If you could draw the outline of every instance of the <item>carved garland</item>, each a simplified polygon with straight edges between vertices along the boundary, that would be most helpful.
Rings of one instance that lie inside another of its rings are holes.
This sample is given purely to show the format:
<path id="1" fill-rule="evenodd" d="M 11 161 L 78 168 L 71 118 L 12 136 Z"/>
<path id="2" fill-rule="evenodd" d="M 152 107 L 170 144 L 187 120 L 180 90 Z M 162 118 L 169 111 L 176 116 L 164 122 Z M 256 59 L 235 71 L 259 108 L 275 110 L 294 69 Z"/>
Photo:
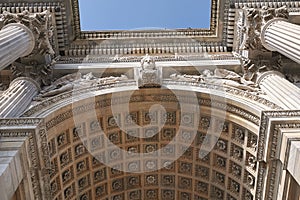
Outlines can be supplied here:
<path id="1" fill-rule="evenodd" d="M 33 127 L 37 126 L 41 123 L 41 119 L 39 118 L 23 118 L 19 119 L 14 118 L 10 119 L 0 119 L 0 127 L 11 126 L 33 126 Z"/>
<path id="2" fill-rule="evenodd" d="M 46 200 L 50 200 L 52 196 L 51 195 L 50 176 L 51 164 L 50 159 L 49 148 L 47 138 L 47 132 L 44 123 L 41 123 L 39 127 L 38 136 L 39 138 L 40 136 L 41 146 L 41 152 L 40 150 L 42 160 L 43 160 L 41 171 L 42 173 L 42 177 L 44 193 L 45 194 L 44 197 Z"/>
<path id="3" fill-rule="evenodd" d="M 29 137 L 29 158 L 31 162 L 29 168 L 31 176 L 31 180 L 33 188 L 34 198 L 36 199 L 40 199 L 42 195 L 41 188 L 40 184 L 39 177 L 40 161 L 38 155 L 38 151 L 35 135 L 33 134 L 32 133 Z"/>

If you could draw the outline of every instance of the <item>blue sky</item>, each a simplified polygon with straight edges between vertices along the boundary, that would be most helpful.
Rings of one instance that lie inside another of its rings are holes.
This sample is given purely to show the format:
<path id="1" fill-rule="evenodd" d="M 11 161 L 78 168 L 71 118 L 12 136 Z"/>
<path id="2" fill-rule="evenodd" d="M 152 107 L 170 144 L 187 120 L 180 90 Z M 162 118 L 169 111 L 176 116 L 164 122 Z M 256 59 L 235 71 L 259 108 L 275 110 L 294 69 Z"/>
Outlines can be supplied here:
<path id="1" fill-rule="evenodd" d="M 81 27 L 82 30 L 125 30 L 167 28 L 167 29 L 184 28 L 209 28 L 210 12 L 210 0 L 153 0 L 149 1 L 143 0 L 79 0 L 80 7 Z"/>

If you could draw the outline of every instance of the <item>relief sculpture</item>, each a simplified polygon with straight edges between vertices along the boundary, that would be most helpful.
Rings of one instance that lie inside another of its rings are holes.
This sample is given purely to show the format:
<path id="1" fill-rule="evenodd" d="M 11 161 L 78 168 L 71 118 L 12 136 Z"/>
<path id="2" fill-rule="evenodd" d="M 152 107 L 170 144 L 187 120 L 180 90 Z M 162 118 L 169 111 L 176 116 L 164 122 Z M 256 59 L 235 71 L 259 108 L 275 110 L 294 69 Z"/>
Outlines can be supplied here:
<path id="1" fill-rule="evenodd" d="M 40 94 L 36 99 L 37 100 L 48 97 L 52 97 L 61 94 L 65 92 L 71 91 L 74 89 L 79 89 L 85 87 L 90 87 L 99 85 L 115 83 L 118 82 L 128 80 L 127 76 L 123 75 L 119 77 L 109 76 L 111 77 L 105 77 L 99 78 L 94 76 L 91 72 L 84 75 L 78 72 L 78 73 L 69 74 L 60 78 L 53 82 L 50 86 L 44 87 Z"/>
<path id="2" fill-rule="evenodd" d="M 237 73 L 226 69 L 221 69 L 217 68 L 213 71 L 208 69 L 203 70 L 201 75 L 185 75 L 187 74 L 181 75 L 174 74 L 170 75 L 171 80 L 182 81 L 201 83 L 205 83 L 215 85 L 222 85 L 236 88 L 253 92 L 258 92 L 259 90 L 258 86 L 253 82 L 249 80 L 247 80 L 242 76 L 238 74 Z"/>

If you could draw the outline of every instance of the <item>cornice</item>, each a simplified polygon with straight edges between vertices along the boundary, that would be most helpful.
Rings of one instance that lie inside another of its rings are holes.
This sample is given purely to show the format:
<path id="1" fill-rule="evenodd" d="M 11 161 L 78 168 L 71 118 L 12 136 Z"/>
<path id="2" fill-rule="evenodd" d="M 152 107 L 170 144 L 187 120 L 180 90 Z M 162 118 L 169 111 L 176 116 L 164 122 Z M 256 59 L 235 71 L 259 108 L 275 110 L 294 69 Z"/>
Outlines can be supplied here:
<path id="1" fill-rule="evenodd" d="M 164 30 L 139 30 L 129 31 L 125 30 L 109 31 L 104 30 L 102 31 L 80 31 L 80 20 L 79 5 L 78 0 L 72 0 L 71 2 L 75 27 L 75 35 L 78 36 L 78 39 L 108 39 L 115 38 L 113 39 L 136 38 L 171 38 L 175 37 L 178 38 L 195 37 L 211 36 L 216 37 L 220 18 L 218 15 L 220 12 L 221 7 L 224 1 L 221 2 L 217 0 L 211 0 L 211 9 L 210 28 L 208 29 L 197 28 L 193 29 L 186 29 Z M 226 0 L 227 3 L 230 2 Z"/>
<path id="2" fill-rule="evenodd" d="M 294 8 L 298 8 L 300 6 L 300 2 L 298 1 L 280 1 L 278 2 L 269 0 L 265 1 L 259 1 L 251 2 L 243 0 L 233 0 L 231 1 L 235 8 L 240 8 L 240 9 L 246 6 L 246 7 L 255 8 L 262 8 L 263 6 L 267 6 L 271 8 L 275 8 L 280 7 L 286 5 L 290 10 L 294 10 Z"/>
<path id="3" fill-rule="evenodd" d="M 230 1 L 228 0 L 223 1 L 215 0 L 211 0 L 211 12 L 210 29 L 204 29 L 199 28 L 191 29 L 159 30 L 136 30 L 130 31 L 126 30 L 110 31 L 81 31 L 80 26 L 79 5 L 77 0 L 71 0 L 70 2 L 73 15 L 74 34 L 76 38 L 65 52 L 66 55 L 71 57 L 84 56 L 88 53 L 94 52 L 97 55 L 136 54 L 143 54 L 147 53 L 152 54 L 159 53 L 157 54 L 174 53 L 189 53 L 205 51 L 206 52 L 220 52 L 227 51 L 227 47 L 228 37 L 227 39 L 228 20 L 230 5 Z M 192 41 L 192 44 L 188 44 L 187 40 Z M 166 47 L 164 51 L 162 46 Z M 196 46 L 202 46 L 200 48 Z"/>
<path id="4" fill-rule="evenodd" d="M 217 0 L 211 0 L 211 12 L 210 29 L 204 29 L 199 28 L 191 29 L 157 30 L 113 31 L 81 31 L 80 26 L 80 17 L 78 0 L 63 0 L 38 2 L 34 0 L 28 0 L 20 3 L 16 0 L 13 0 L 8 3 L 0 2 L 1 12 L 6 11 L 13 13 L 19 13 L 24 10 L 28 10 L 33 13 L 48 10 L 53 15 L 54 35 L 53 44 L 56 54 L 64 55 L 72 57 L 84 56 L 93 51 L 98 55 L 134 54 L 139 53 L 143 54 L 148 53 L 153 54 L 177 53 L 195 53 L 203 51 L 208 52 L 220 52 L 227 51 L 227 43 L 230 42 L 227 37 L 228 27 L 228 21 L 230 6 L 230 0 L 221 1 Z M 124 41 L 124 45 L 119 43 L 117 48 L 114 42 L 110 45 L 110 41 L 117 41 Z M 186 40 L 193 41 L 193 44 L 188 44 Z M 149 39 L 153 43 L 145 42 L 145 39 Z M 166 50 L 162 52 L 162 46 L 166 46 Z M 123 51 L 123 53 L 118 53 L 118 51 Z M 134 44 L 131 43 L 134 39 Z M 94 46 L 96 42 L 97 47 Z"/>

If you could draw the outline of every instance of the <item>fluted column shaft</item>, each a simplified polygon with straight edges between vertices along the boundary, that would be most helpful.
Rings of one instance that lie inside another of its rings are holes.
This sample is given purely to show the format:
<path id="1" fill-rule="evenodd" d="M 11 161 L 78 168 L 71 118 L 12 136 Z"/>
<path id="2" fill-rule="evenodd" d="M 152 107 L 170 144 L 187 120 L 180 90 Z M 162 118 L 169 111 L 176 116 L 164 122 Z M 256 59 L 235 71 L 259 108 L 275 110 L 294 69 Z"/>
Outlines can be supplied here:
<path id="1" fill-rule="evenodd" d="M 33 98 L 37 95 L 39 90 L 39 86 L 32 79 L 23 77 L 22 78 L 18 78 L 16 79 L 12 82 L 7 90 L 3 92 L 3 93 L 0 97 L 0 117 L 4 118 L 11 117 L 17 117 L 19 116 L 25 111 L 32 101 Z"/>
<path id="2" fill-rule="evenodd" d="M 282 54 L 298 63 L 300 63 L 300 39 L 299 35 L 300 31 L 300 26 L 292 23 L 287 22 L 287 20 L 279 18 L 275 18 L 266 23 L 263 28 L 261 33 L 261 37 L 263 46 L 269 50 L 274 51 L 276 51 Z"/>
<path id="3" fill-rule="evenodd" d="M 274 71 L 269 71 L 260 75 L 257 81 L 259 85 L 263 92 L 265 92 L 270 99 L 272 101 L 283 108 L 284 109 L 290 109 L 295 110 L 300 109 L 300 88 L 299 88 L 287 80 L 285 79 L 284 75 L 278 72 Z"/>
<path id="4" fill-rule="evenodd" d="M 24 25 L 23 25 L 19 23 L 13 23 L 5 26 L 4 26 L 0 32 L 0 70 L 4 69 L 6 67 L 20 57 L 26 56 L 27 55 L 31 53 L 34 48 L 35 44 L 35 38 L 31 30 Z"/>

